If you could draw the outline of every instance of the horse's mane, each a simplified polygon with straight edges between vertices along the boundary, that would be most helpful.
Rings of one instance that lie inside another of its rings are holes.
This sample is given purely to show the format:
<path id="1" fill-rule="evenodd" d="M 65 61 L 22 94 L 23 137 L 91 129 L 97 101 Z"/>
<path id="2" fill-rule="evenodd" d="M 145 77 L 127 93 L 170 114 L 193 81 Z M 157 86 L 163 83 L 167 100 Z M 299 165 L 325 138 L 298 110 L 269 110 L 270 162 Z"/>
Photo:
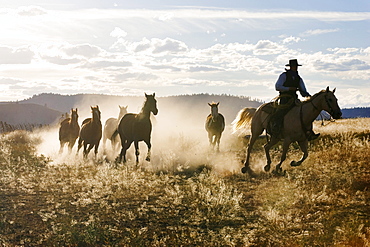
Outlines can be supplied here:
<path id="1" fill-rule="evenodd" d="M 301 102 L 304 103 L 309 103 L 311 102 L 316 98 L 324 93 L 326 93 L 326 90 L 322 90 L 317 93 L 313 95 L 307 99 Z"/>

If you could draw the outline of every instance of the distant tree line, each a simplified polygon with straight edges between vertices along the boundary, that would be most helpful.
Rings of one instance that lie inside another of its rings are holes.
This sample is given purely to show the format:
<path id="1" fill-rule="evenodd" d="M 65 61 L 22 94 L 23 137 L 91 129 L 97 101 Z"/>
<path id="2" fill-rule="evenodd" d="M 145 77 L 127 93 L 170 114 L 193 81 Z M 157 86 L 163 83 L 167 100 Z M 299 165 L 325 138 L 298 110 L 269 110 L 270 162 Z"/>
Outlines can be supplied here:
<path id="1" fill-rule="evenodd" d="M 2 121 L 0 121 L 0 133 L 4 133 L 11 132 L 17 130 L 21 130 L 32 131 L 35 129 L 37 129 L 45 126 L 46 125 L 38 124 L 20 124 L 12 125 Z"/>

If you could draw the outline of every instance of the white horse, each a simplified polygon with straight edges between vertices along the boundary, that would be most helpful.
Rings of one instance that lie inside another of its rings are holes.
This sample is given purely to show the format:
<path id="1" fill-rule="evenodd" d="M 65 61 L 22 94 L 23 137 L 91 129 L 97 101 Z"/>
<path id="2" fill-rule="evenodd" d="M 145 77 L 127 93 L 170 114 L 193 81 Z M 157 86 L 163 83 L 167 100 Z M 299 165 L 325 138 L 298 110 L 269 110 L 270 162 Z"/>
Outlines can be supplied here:
<path id="1" fill-rule="evenodd" d="M 117 150 L 119 146 L 118 145 L 120 142 L 120 138 L 121 137 L 117 136 L 114 138 L 112 138 L 113 133 L 116 131 L 120 120 L 127 112 L 127 110 L 128 106 L 119 106 L 120 110 L 118 118 L 111 118 L 107 119 L 104 126 L 103 137 L 103 148 L 105 153 L 106 143 L 106 142 L 108 138 L 111 142 L 112 150 L 115 151 Z"/>

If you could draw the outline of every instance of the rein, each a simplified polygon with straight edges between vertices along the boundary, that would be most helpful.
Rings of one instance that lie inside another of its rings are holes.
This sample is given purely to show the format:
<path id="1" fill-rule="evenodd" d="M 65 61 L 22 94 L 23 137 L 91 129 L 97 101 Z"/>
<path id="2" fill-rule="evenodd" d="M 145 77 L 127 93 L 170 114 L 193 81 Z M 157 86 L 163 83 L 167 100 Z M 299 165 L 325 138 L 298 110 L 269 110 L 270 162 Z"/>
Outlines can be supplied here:
<path id="1" fill-rule="evenodd" d="M 329 113 L 330 117 L 328 125 L 329 124 L 332 122 L 335 122 L 335 120 L 331 117 L 333 110 L 327 98 L 327 96 L 325 93 L 325 101 L 328 107 L 330 112 Z M 302 130 L 303 130 L 307 138 L 307 131 L 308 131 L 303 124 L 303 119 L 302 106 L 304 105 L 301 105 L 300 112 L 300 118 Z M 321 110 L 316 106 L 315 105 L 312 100 L 310 102 L 314 108 L 316 110 L 320 111 L 321 121 L 322 121 L 321 125 L 325 127 L 323 115 L 321 114 Z"/>

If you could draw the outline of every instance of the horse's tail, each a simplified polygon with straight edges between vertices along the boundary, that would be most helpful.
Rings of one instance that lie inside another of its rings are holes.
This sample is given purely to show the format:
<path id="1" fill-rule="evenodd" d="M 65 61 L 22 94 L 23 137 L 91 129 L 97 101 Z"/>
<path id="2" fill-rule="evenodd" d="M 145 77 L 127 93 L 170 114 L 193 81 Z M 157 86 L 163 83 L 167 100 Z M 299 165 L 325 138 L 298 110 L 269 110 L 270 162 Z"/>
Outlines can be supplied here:
<path id="1" fill-rule="evenodd" d="M 119 133 L 118 130 L 118 128 L 117 128 L 112 135 L 111 138 L 112 141 L 115 140 L 115 139 Z"/>
<path id="2" fill-rule="evenodd" d="M 235 119 L 232 123 L 233 129 L 233 133 L 237 132 L 238 130 L 246 128 L 250 123 L 250 122 L 256 111 L 256 108 L 244 108 L 238 112 L 237 116 Z"/>

